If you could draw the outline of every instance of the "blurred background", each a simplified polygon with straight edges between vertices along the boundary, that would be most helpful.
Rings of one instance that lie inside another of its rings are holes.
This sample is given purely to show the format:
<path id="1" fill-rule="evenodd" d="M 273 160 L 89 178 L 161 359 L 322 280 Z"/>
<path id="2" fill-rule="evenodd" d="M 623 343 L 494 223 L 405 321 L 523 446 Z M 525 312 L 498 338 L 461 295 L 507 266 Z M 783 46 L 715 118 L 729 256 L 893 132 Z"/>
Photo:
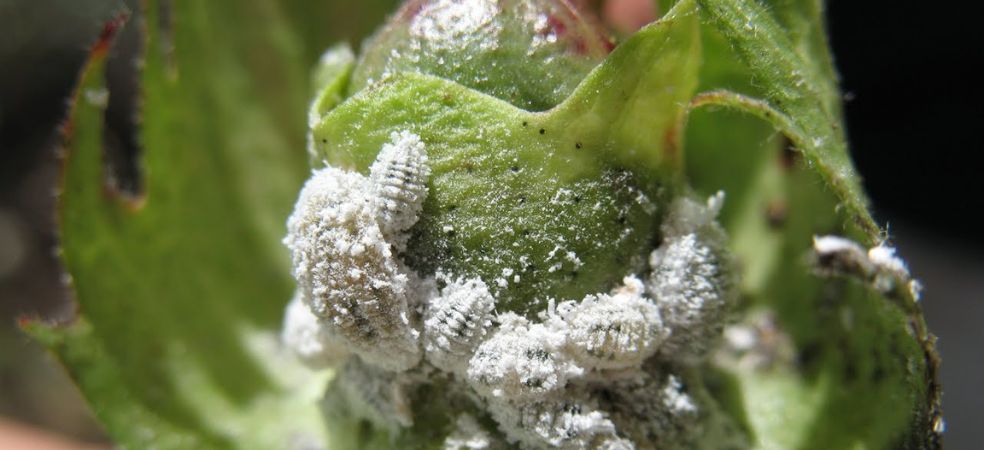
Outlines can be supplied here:
<path id="1" fill-rule="evenodd" d="M 932 331 L 938 336 L 943 360 L 944 410 L 947 423 L 946 446 L 953 449 L 978 448 L 984 437 L 980 411 L 984 408 L 984 394 L 978 386 L 984 379 L 984 239 L 977 213 L 984 211 L 984 189 L 978 155 L 984 148 L 976 127 L 982 126 L 984 103 L 978 77 L 968 69 L 969 62 L 983 60 L 979 28 L 970 23 L 974 15 L 928 8 L 926 3 L 828 1 L 828 24 L 837 65 L 841 73 L 851 148 L 880 222 L 887 224 L 898 250 L 925 286 L 923 305 Z M 71 318 L 73 310 L 53 251 L 57 240 L 53 225 L 54 191 L 59 164 L 55 152 L 59 138 L 57 127 L 65 114 L 66 102 L 87 53 L 108 19 L 118 12 L 109 0 L 0 0 L 0 448 L 5 448 L 2 437 L 14 424 L 99 446 L 106 440 L 76 390 L 54 361 L 16 329 L 17 317 L 30 316 L 57 319 Z M 323 48 L 341 39 L 357 46 L 396 4 L 396 0 L 376 0 L 358 3 L 337 1 L 316 35 L 315 48 Z M 628 25 L 645 17 L 649 8 L 638 7 L 630 13 L 609 17 Z M 63 448 L 58 440 L 51 440 L 44 448 Z"/>

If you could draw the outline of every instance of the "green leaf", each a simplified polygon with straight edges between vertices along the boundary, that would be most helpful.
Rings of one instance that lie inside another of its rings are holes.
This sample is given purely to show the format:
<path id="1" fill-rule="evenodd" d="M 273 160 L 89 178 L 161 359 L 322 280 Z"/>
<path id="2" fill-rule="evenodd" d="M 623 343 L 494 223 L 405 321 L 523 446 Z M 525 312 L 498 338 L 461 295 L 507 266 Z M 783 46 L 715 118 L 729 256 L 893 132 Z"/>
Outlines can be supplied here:
<path id="1" fill-rule="evenodd" d="M 710 106 L 708 110 L 695 110 L 688 134 L 697 145 L 687 151 L 697 157 L 687 166 L 699 190 L 706 192 L 724 185 L 733 201 L 725 215 L 735 253 L 745 268 L 742 286 L 746 301 L 746 318 L 768 311 L 776 315 L 779 331 L 792 339 L 795 358 L 766 369 L 753 370 L 741 365 L 726 365 L 727 371 L 737 378 L 749 427 L 759 448 L 938 448 L 939 390 L 936 381 L 938 358 L 914 294 L 906 288 L 887 294 L 877 292 L 860 280 L 827 280 L 814 277 L 804 259 L 814 235 L 837 234 L 852 237 L 873 246 L 884 238 L 867 210 L 858 179 L 848 157 L 841 124 L 839 93 L 822 26 L 819 1 L 774 1 L 769 11 L 754 1 L 723 2 L 702 0 L 703 16 L 728 41 L 744 64 L 714 55 L 716 67 L 702 72 L 704 92 L 690 103 L 695 108 Z M 803 156 L 804 165 L 781 142 L 756 133 L 732 114 L 716 112 L 722 108 L 745 112 L 775 126 Z M 705 137 L 713 133 L 740 137 L 728 143 Z M 730 74 L 754 80 L 755 87 L 736 82 Z M 764 101 L 734 91 L 761 95 Z"/>
<path id="2" fill-rule="evenodd" d="M 279 320 L 292 288 L 285 251 L 278 242 L 284 232 L 284 220 L 307 170 L 303 144 L 308 68 L 297 56 L 302 52 L 274 1 L 224 2 L 172 3 L 170 20 L 161 20 L 156 3 L 146 6 L 147 18 L 134 13 L 128 26 L 147 25 L 149 40 L 142 80 L 144 90 L 142 141 L 145 147 L 146 191 L 142 203 L 126 203 L 106 185 L 101 156 L 105 88 L 100 77 L 104 54 L 95 54 L 80 86 L 66 146 L 67 155 L 59 210 L 62 251 L 79 302 L 79 319 L 67 326 L 30 325 L 28 329 L 60 357 L 114 440 L 126 448 L 283 448 L 307 441 L 324 442 L 324 432 L 316 402 L 326 380 L 324 374 L 313 374 L 285 356 L 278 343 Z M 173 37 L 173 53 L 168 52 L 166 37 Z M 160 30 L 161 23 L 172 23 L 174 30 Z"/>
<path id="3" fill-rule="evenodd" d="M 859 179 L 851 163 L 840 122 L 839 111 L 832 106 L 838 103 L 831 95 L 833 81 L 821 63 L 805 63 L 804 53 L 798 52 L 786 31 L 761 4 L 750 0 L 734 1 L 700 0 L 703 14 L 729 41 L 751 70 L 751 75 L 762 87 L 772 109 L 783 114 L 775 117 L 773 124 L 794 141 L 798 150 L 802 151 L 808 163 L 815 168 L 849 211 L 859 227 L 867 236 L 867 243 L 875 243 L 880 238 L 880 230 L 868 211 L 866 198 L 862 191 Z M 812 28 L 813 34 L 822 33 L 820 29 Z"/>
<path id="4" fill-rule="evenodd" d="M 399 73 L 359 93 L 327 114 L 312 132 L 319 158 L 331 165 L 365 172 L 392 132 L 409 130 L 419 135 L 426 145 L 432 173 L 430 193 L 406 255 L 410 264 L 425 274 L 441 268 L 458 276 L 479 276 L 488 280 L 504 279 L 492 288 L 505 308 L 529 314 L 542 310 L 549 298 L 580 298 L 589 293 L 607 291 L 644 261 L 652 245 L 664 199 L 679 186 L 678 130 L 694 87 L 699 48 L 697 18 L 692 2 L 682 2 L 667 18 L 640 31 L 593 71 L 564 103 L 544 113 L 529 112 L 447 80 L 411 72 Z M 503 270 L 513 270 L 522 280 L 516 284 L 502 277 Z M 556 257 L 556 265 L 535 266 Z"/>
<path id="5" fill-rule="evenodd" d="M 326 51 L 321 57 L 313 73 L 313 82 L 316 92 L 309 111 L 309 127 L 315 126 L 322 116 L 333 108 L 344 99 L 344 93 L 348 83 L 350 75 L 355 63 L 355 56 L 348 44 L 337 44 Z"/>

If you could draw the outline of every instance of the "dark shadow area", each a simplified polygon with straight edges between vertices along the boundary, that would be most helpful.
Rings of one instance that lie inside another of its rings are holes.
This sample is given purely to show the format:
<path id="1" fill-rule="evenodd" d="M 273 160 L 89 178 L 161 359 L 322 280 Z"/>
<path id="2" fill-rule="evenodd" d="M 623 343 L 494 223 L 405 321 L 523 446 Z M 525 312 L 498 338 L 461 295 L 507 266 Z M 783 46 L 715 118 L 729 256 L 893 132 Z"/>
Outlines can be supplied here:
<path id="1" fill-rule="evenodd" d="M 984 118 L 984 96 L 979 72 L 969 67 L 984 55 L 977 15 L 958 8 L 946 8 L 918 2 L 866 2 L 834 0 L 829 3 L 828 19 L 833 51 L 842 78 L 847 126 L 852 153 L 880 221 L 887 224 L 899 251 L 925 286 L 923 305 L 931 331 L 939 337 L 938 347 L 942 357 L 943 404 L 947 427 L 944 443 L 951 449 L 978 448 L 984 437 L 979 417 L 984 404 L 979 385 L 984 376 L 984 352 L 980 351 L 984 330 L 979 323 L 984 316 L 984 236 L 979 211 L 984 211 L 984 190 L 980 173 L 982 140 L 977 134 Z"/>

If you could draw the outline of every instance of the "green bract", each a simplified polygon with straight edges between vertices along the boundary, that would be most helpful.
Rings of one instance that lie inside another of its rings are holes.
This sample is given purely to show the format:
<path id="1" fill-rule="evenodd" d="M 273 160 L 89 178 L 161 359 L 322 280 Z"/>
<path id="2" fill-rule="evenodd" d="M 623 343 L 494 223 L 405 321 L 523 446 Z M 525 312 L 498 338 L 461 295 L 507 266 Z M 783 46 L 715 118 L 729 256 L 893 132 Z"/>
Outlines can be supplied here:
<path id="1" fill-rule="evenodd" d="M 391 392 L 395 378 L 350 359 L 324 395 L 331 372 L 311 372 L 298 365 L 276 338 L 293 283 L 280 239 L 309 157 L 314 166 L 366 177 L 381 148 L 411 134 L 424 143 L 429 169 L 427 198 L 399 258 L 423 278 L 443 270 L 455 277 L 436 287 L 451 307 L 420 318 L 443 324 L 458 310 L 490 315 L 486 297 L 459 299 L 455 291 L 478 277 L 495 299 L 496 327 L 474 352 L 483 362 L 513 351 L 544 361 L 562 353 L 574 358 L 550 360 L 557 373 L 574 380 L 581 365 L 602 372 L 635 361 L 609 346 L 554 353 L 530 339 L 553 298 L 560 305 L 557 321 L 588 327 L 613 297 L 651 317 L 634 276 L 647 269 L 652 251 L 664 244 L 657 278 L 675 273 L 664 256 L 678 254 L 693 240 L 668 234 L 668 222 L 681 200 L 727 192 L 720 218 L 734 259 L 739 303 L 722 343 L 686 361 L 658 352 L 646 370 L 666 375 L 620 386 L 602 401 L 583 384 L 549 408 L 538 402 L 522 411 L 588 411 L 591 402 L 621 425 L 652 398 L 689 398 L 707 415 L 677 423 L 691 412 L 685 402 L 659 426 L 703 428 L 695 446 L 818 449 L 939 449 L 941 423 L 935 354 L 909 278 L 882 244 L 846 152 L 835 78 L 823 33 L 821 4 L 813 1 L 678 1 L 661 20 L 620 43 L 610 54 L 594 25 L 561 2 L 501 2 L 508 15 L 486 14 L 491 2 L 410 2 L 357 56 L 343 44 L 325 54 L 315 74 L 316 99 L 306 105 L 306 68 L 321 49 L 309 44 L 336 12 L 328 3 L 302 7 L 265 0 L 173 3 L 174 20 L 160 21 L 157 1 L 146 5 L 150 41 L 143 76 L 146 203 L 130 210 L 100 186 L 102 105 L 78 99 L 66 143 L 68 152 L 59 210 L 64 259 L 79 301 L 79 318 L 66 326 L 29 323 L 27 329 L 63 361 L 113 438 L 124 448 L 436 448 L 460 430 L 506 428 L 502 403 L 493 411 L 457 403 L 455 376 L 479 386 L 479 404 L 495 404 L 495 389 L 513 389 L 513 399 L 555 394 L 550 379 L 524 384 L 482 369 L 430 381 L 409 392 L 413 425 L 388 432 L 351 411 L 352 392 Z M 102 53 L 95 53 L 78 92 L 100 92 Z M 646 323 L 628 317 L 617 332 L 648 334 Z M 427 11 L 459 20 L 413 25 Z M 422 359 L 455 370 L 460 360 L 432 358 L 424 349 Z M 831 233 L 858 241 L 820 240 L 815 249 L 812 237 Z M 653 429 L 631 426 L 625 433 L 642 436 Z M 692 268 L 723 267 L 707 258 Z M 511 434 L 535 442 L 522 426 Z M 717 112 L 718 107 L 748 112 L 749 116 Z M 472 422 L 447 413 L 469 411 Z M 161 34 L 160 23 L 172 23 L 175 29 Z"/>

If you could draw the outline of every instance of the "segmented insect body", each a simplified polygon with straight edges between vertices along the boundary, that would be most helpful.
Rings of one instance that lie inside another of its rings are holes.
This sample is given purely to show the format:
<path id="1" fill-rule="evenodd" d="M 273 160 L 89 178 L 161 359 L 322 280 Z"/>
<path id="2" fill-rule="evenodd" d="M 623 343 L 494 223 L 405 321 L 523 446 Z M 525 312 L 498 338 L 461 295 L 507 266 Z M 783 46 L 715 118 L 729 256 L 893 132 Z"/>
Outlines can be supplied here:
<path id="1" fill-rule="evenodd" d="M 664 241 L 650 256 L 651 274 L 646 285 L 648 293 L 660 306 L 661 317 L 666 327 L 673 330 L 659 351 L 678 360 L 687 360 L 703 355 L 716 338 L 720 337 L 730 304 L 735 296 L 732 263 L 724 247 L 725 237 L 724 232 L 714 219 L 723 202 L 723 193 L 708 198 L 706 207 L 684 196 L 672 205 L 669 217 L 663 225 Z"/>
<path id="2" fill-rule="evenodd" d="M 301 294 L 299 290 L 286 308 L 283 330 L 281 335 L 283 343 L 300 358 L 304 363 L 313 368 L 322 368 L 334 366 L 343 362 L 348 358 L 350 353 L 343 342 L 337 337 L 331 334 L 329 328 L 322 325 L 319 320 L 301 298 Z"/>
<path id="3" fill-rule="evenodd" d="M 477 392 L 488 397 L 499 397 L 516 400 L 535 398 L 562 389 L 570 376 L 580 375 L 583 371 L 557 351 L 564 339 L 563 334 L 547 328 L 542 324 L 531 324 L 523 318 L 511 313 L 501 315 L 499 329 L 480 345 L 469 362 L 467 377 L 470 384 Z"/>
<path id="4" fill-rule="evenodd" d="M 284 241 L 291 252 L 294 275 L 311 311 L 337 336 L 368 362 L 392 370 L 406 370 L 420 360 L 419 332 L 411 326 L 408 300 L 410 279 L 413 275 L 394 253 L 394 244 L 382 230 L 381 223 L 391 231 L 405 230 L 416 220 L 423 194 L 418 192 L 406 197 L 395 191 L 395 175 L 382 175 L 394 171 L 400 155 L 423 163 L 420 139 L 406 133 L 396 134 L 386 153 L 374 166 L 378 175 L 373 179 L 330 167 L 315 171 L 302 190 L 294 211 L 288 221 L 288 234 Z M 390 202 L 377 203 L 375 193 L 389 195 Z M 413 173 L 426 175 L 426 170 L 418 168 Z M 414 190 L 424 185 L 410 183 Z M 410 162 L 405 167 L 417 167 Z M 409 212 L 401 212 L 400 208 L 407 208 Z"/>
<path id="5" fill-rule="evenodd" d="M 490 400 L 490 412 L 504 433 L 510 440 L 520 442 L 524 448 L 596 449 L 625 450 L 633 448 L 632 444 L 618 437 L 614 423 L 600 410 L 592 399 L 577 392 L 566 392 L 561 396 L 553 396 L 536 402 L 516 403 L 501 399 Z"/>
<path id="6" fill-rule="evenodd" d="M 624 286 L 612 294 L 589 295 L 563 313 L 568 329 L 568 350 L 580 365 L 594 369 L 616 369 L 640 366 L 643 361 L 654 354 L 667 333 L 663 326 L 658 307 L 650 300 L 643 296 L 644 284 L 636 277 L 626 277 Z"/>
<path id="7" fill-rule="evenodd" d="M 701 241 L 697 234 L 691 233 L 683 236 L 670 238 L 651 254 L 650 262 L 653 269 L 648 286 L 651 294 L 658 302 L 662 319 L 673 331 L 661 348 L 663 352 L 674 355 L 678 359 L 685 355 L 700 356 L 716 338 L 721 335 L 730 297 L 729 291 L 731 282 L 722 270 L 720 261 L 713 247 Z"/>
<path id="8" fill-rule="evenodd" d="M 325 403 L 330 406 L 327 411 L 334 414 L 346 414 L 371 421 L 378 426 L 391 429 L 411 426 L 413 422 L 412 407 L 406 391 L 411 384 L 407 376 L 401 373 L 382 371 L 361 361 L 357 358 L 352 358 L 342 367 L 330 389 L 325 395 Z M 336 407 L 344 405 L 344 411 Z"/>
<path id="9" fill-rule="evenodd" d="M 490 327 L 495 301 L 482 279 L 474 278 L 467 280 L 458 280 L 450 282 L 441 292 L 439 296 L 430 300 L 425 316 L 423 337 L 426 358 L 435 366 L 449 372 L 462 372 L 467 369 L 468 362 L 477 346 L 485 337 Z"/>
<path id="10" fill-rule="evenodd" d="M 384 237 L 400 251 L 405 249 L 408 236 L 405 231 L 412 227 L 418 219 L 428 192 L 427 183 L 430 172 L 423 144 L 418 136 L 407 131 L 391 133 L 391 142 L 384 145 L 370 169 L 369 181 L 372 187 L 372 198 L 375 205 L 379 225 Z"/>

